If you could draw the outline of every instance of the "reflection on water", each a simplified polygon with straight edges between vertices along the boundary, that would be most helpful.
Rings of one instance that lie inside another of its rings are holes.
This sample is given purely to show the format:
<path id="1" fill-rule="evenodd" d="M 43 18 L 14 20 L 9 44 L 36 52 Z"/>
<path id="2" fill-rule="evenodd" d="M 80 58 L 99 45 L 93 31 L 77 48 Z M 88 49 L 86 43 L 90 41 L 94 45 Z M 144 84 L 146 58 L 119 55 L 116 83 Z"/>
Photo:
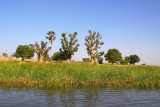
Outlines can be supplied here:
<path id="1" fill-rule="evenodd" d="M 104 107 L 108 106 L 111 107 L 121 106 L 125 107 L 132 106 L 143 106 L 147 107 L 160 106 L 160 91 L 155 89 L 121 89 L 101 88 L 90 88 L 92 89 L 87 88 L 83 88 L 63 89 L 57 89 L 47 90 L 28 88 L 4 88 L 0 87 L 0 106 L 4 107 L 6 106 L 19 107 L 23 106 L 30 107 L 41 107 L 48 106 L 46 107 L 61 106 L 72 107 L 76 106 L 81 107 L 81 106 L 86 107 Z"/>

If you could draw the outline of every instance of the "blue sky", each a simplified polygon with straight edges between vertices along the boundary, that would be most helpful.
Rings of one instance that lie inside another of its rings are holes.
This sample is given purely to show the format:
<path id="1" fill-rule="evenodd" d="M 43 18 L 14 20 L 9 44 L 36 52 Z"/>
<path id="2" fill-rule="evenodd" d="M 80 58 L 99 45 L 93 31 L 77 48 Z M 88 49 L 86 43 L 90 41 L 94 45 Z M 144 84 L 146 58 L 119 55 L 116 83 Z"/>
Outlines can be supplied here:
<path id="1" fill-rule="evenodd" d="M 102 40 L 105 44 L 102 46 L 101 50 L 107 52 L 108 49 L 116 48 L 121 52 L 123 57 L 128 56 L 132 54 L 137 54 L 141 59 L 140 64 L 144 63 L 150 65 L 160 65 L 160 0 L 0 0 L 0 53 L 7 53 L 10 55 L 15 52 L 18 45 L 22 45 L 31 44 L 42 41 L 48 41 L 45 39 L 46 33 L 50 30 L 55 30 L 57 38 L 53 44 L 53 52 L 57 52 L 61 46 L 60 41 L 61 37 L 61 33 L 65 32 L 68 34 L 72 33 L 76 31 L 78 34 L 77 38 L 79 39 L 80 47 L 78 52 L 73 56 L 72 60 L 80 61 L 84 57 L 88 57 L 85 45 L 84 46 L 85 41 L 84 39 L 88 32 L 89 29 L 98 32 L 103 36 Z"/>

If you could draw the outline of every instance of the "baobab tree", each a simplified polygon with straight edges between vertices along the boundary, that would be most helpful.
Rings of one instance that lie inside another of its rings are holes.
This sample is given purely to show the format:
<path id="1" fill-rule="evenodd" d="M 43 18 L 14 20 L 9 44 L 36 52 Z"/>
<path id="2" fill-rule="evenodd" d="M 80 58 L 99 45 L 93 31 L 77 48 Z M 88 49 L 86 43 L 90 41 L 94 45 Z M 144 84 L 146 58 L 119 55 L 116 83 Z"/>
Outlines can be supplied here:
<path id="1" fill-rule="evenodd" d="M 38 43 L 37 41 L 34 45 L 29 45 L 33 47 L 38 56 L 38 61 L 41 62 L 43 61 L 43 59 L 48 53 L 51 48 L 52 47 L 47 47 L 47 42 L 41 41 L 41 47 Z"/>
<path id="2" fill-rule="evenodd" d="M 52 47 L 53 41 L 57 38 L 55 36 L 55 32 L 53 31 L 48 31 L 48 34 L 47 32 L 48 36 L 46 36 L 46 39 L 48 39 L 50 44 L 51 44 L 50 57 L 52 57 Z"/>
<path id="3" fill-rule="evenodd" d="M 93 34 L 91 30 L 87 31 L 89 32 L 89 36 L 86 36 L 85 38 L 85 42 L 86 40 L 85 44 L 87 48 L 86 47 L 87 52 L 91 57 L 91 61 L 92 65 L 94 63 L 96 63 L 96 59 L 103 55 L 105 53 L 103 52 L 98 52 L 98 49 L 100 49 L 100 45 L 103 45 L 104 43 L 105 42 L 100 42 L 100 39 L 102 39 L 102 37 L 99 33 L 98 31 L 98 33 L 94 32 L 93 31 Z"/>
<path id="4" fill-rule="evenodd" d="M 62 48 L 60 48 L 60 52 L 62 52 L 66 55 L 67 59 L 67 62 L 70 62 L 70 59 L 73 57 L 71 56 L 75 54 L 74 53 L 78 51 L 78 47 L 81 45 L 75 43 L 79 42 L 78 41 L 78 39 L 76 39 L 76 37 L 78 33 L 76 32 L 72 33 L 74 34 L 70 34 L 68 35 L 70 39 L 70 41 L 68 41 L 66 36 L 67 34 L 66 33 L 62 33 L 62 39 L 61 40 Z"/>

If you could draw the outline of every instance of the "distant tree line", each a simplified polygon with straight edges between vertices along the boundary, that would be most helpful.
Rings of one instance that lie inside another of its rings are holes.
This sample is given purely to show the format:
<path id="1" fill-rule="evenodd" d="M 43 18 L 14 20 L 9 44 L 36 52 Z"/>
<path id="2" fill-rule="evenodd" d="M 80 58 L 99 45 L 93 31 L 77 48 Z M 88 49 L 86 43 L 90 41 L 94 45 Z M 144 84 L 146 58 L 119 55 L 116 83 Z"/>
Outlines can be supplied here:
<path id="1" fill-rule="evenodd" d="M 51 44 L 50 47 L 47 46 L 47 42 L 41 41 L 41 43 L 40 45 L 37 41 L 35 44 L 25 45 L 19 45 L 16 50 L 16 52 L 12 55 L 17 58 L 21 57 L 23 62 L 25 58 L 26 59 L 31 58 L 35 55 L 33 54 L 36 53 L 38 57 L 38 61 L 40 62 L 47 61 L 57 61 L 61 62 L 63 61 L 70 62 L 72 57 L 74 54 L 74 53 L 78 51 L 80 45 L 79 45 L 77 37 L 78 33 L 76 32 L 67 36 L 67 33 L 62 33 L 61 36 L 61 45 L 62 45 L 58 52 L 55 52 L 52 56 L 52 47 L 53 43 L 56 39 L 56 33 L 53 31 L 48 31 L 46 38 L 49 42 Z M 109 49 L 105 55 L 104 52 L 105 51 L 99 51 L 99 50 L 104 43 L 105 42 L 99 41 L 103 38 L 102 37 L 99 32 L 93 32 L 90 30 L 89 29 L 89 33 L 85 38 L 85 44 L 87 52 L 90 57 L 91 58 L 82 58 L 83 62 L 89 62 L 93 64 L 96 63 L 102 64 L 103 62 L 103 54 L 105 59 L 105 60 L 112 64 L 115 63 L 119 63 L 124 65 L 131 64 L 139 63 L 140 59 L 137 55 L 133 55 L 127 56 L 123 59 L 121 54 L 118 49 Z M 50 50 L 50 56 L 48 53 Z M 5 54 L 2 56 L 6 56 Z"/>

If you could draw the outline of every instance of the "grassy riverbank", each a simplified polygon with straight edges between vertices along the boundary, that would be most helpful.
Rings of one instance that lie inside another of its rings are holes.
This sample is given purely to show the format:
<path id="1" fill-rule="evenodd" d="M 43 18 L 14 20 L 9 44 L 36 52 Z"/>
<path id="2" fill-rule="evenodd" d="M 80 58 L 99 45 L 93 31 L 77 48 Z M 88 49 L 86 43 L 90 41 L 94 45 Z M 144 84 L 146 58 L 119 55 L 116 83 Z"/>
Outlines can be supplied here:
<path id="1" fill-rule="evenodd" d="M 88 87 L 92 86 L 96 87 L 100 86 L 109 87 L 137 87 L 154 88 L 152 87 L 160 88 L 160 67 L 152 66 L 129 66 L 107 65 L 95 65 L 76 63 L 71 64 L 41 63 L 27 63 L 7 62 L 0 62 L 0 86 L 25 87 L 43 87 L 47 88 L 58 87 L 74 87 L 83 86 Z"/>

